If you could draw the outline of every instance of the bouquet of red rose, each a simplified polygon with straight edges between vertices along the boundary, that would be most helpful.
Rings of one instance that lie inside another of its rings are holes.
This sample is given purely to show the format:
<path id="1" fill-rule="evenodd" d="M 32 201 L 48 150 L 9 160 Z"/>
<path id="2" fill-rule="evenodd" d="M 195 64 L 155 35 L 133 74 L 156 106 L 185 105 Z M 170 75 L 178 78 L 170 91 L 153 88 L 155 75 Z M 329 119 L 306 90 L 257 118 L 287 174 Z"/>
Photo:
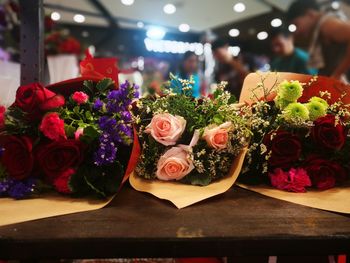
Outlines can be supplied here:
<path id="1" fill-rule="evenodd" d="M 350 150 L 349 129 L 350 124 L 349 119 L 350 115 L 349 106 L 342 102 L 342 96 L 338 101 L 331 100 L 331 94 L 326 91 L 320 92 L 319 96 L 314 96 L 305 101 L 299 101 L 305 88 L 318 78 L 314 77 L 309 84 L 303 84 L 298 81 L 284 81 L 276 84 L 271 88 L 266 88 L 263 81 L 259 84 L 259 88 L 263 89 L 264 99 L 260 100 L 257 95 L 255 104 L 244 109 L 250 122 L 253 134 L 245 165 L 240 181 L 247 184 L 270 183 L 273 187 L 283 190 L 293 192 L 305 192 L 308 187 L 324 190 L 343 184 L 349 177 L 350 165 L 348 155 Z M 274 91 L 277 95 L 272 102 L 267 99 Z M 254 98 L 254 88 L 252 92 Z"/>
<path id="2" fill-rule="evenodd" d="M 45 52 L 47 55 L 68 54 L 74 54 L 78 55 L 80 54 L 82 50 L 80 42 L 75 38 L 64 33 L 65 32 L 59 31 L 54 31 L 46 36 L 45 41 Z"/>
<path id="3" fill-rule="evenodd" d="M 73 90 L 62 89 L 62 94 L 57 94 L 37 83 L 20 87 L 17 91 L 15 103 L 4 112 L 0 111 L 0 195 L 21 199 L 48 189 L 54 189 L 60 193 L 78 195 L 86 195 L 95 194 L 102 197 L 109 196 L 118 190 L 124 177 L 131 152 L 131 146 L 133 142 L 133 130 L 130 106 L 134 98 L 138 97 L 137 87 L 126 82 L 117 89 L 114 82 L 110 79 L 104 79 L 98 82 L 85 81 L 83 85 Z"/>

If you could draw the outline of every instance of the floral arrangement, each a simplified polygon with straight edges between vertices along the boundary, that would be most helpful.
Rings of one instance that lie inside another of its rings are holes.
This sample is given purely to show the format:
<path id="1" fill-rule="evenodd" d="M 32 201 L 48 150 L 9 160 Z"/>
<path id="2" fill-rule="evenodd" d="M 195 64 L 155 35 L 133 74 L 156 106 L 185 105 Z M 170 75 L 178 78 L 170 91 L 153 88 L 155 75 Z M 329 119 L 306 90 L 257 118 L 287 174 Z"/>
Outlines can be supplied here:
<path id="1" fill-rule="evenodd" d="M 336 101 L 331 103 L 331 94 L 325 91 L 316 96 L 310 98 L 306 101 L 302 101 L 303 91 L 318 78 L 314 76 L 309 83 L 301 83 L 297 81 L 289 81 L 277 82 L 270 88 L 266 88 L 263 77 L 259 85 L 251 91 L 255 100 L 253 105 L 242 109 L 248 117 L 253 134 L 244 169 L 243 174 L 240 178 L 241 182 L 250 184 L 267 183 L 278 189 L 293 192 L 305 192 L 310 187 L 322 190 L 328 189 L 342 184 L 348 179 L 350 164 L 348 157 L 350 142 L 349 137 L 350 115 L 349 106 L 342 102 L 343 95 Z M 263 89 L 264 98 L 261 100 L 256 94 L 256 89 Z M 274 100 L 268 100 L 275 92 L 276 96 Z"/>
<path id="2" fill-rule="evenodd" d="M 204 186 L 227 175 L 234 159 L 248 143 L 249 131 L 244 120 L 240 115 L 239 107 L 234 102 L 228 92 L 224 91 L 225 83 L 219 84 L 212 100 L 208 98 L 196 99 L 191 96 L 192 80 L 176 79 L 181 83 L 182 91 L 174 93 L 171 89 L 165 89 L 162 96 L 154 95 L 143 98 L 137 102 L 138 116 L 136 120 L 139 138 L 142 150 L 140 158 L 135 170 L 136 175 L 145 179 L 155 179 L 167 181 L 177 181 L 187 184 Z M 171 86 L 175 77 L 171 75 L 172 81 L 167 84 Z"/>
<path id="3" fill-rule="evenodd" d="M 80 55 L 82 51 L 82 48 L 80 42 L 75 38 L 71 36 L 70 36 L 63 31 L 53 31 L 53 32 L 47 35 L 45 39 L 45 52 L 47 55 L 68 54 L 73 54 Z"/>
<path id="4" fill-rule="evenodd" d="M 123 179 L 130 156 L 133 139 L 133 127 L 130 109 L 133 99 L 138 97 L 137 87 L 127 82 L 122 84 L 118 90 L 111 79 L 104 79 L 98 82 L 86 81 L 78 89 L 70 90 L 65 97 L 50 90 L 37 83 L 20 87 L 17 91 L 15 103 L 4 112 L 3 107 L 0 112 L 0 195 L 13 197 L 17 199 L 24 198 L 44 191 L 53 189 L 62 194 L 70 194 L 75 196 L 94 195 L 105 197 L 114 193 L 118 190 Z"/>

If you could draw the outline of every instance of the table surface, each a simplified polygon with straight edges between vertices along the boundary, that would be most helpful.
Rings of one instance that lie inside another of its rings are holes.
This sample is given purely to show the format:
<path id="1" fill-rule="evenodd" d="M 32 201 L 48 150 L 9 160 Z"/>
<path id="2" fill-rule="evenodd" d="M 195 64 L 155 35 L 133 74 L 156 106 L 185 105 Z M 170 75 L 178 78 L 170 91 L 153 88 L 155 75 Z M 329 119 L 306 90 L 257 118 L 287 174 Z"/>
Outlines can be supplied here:
<path id="1" fill-rule="evenodd" d="M 180 210 L 169 203 L 144 193 L 137 192 L 126 186 L 106 208 L 94 211 L 50 218 L 12 225 L 0 227 L 0 257 L 4 259 L 29 259 L 78 258 L 148 257 L 226 256 L 265 255 L 311 255 L 350 254 L 350 218 L 344 215 L 314 209 L 270 198 L 236 187 L 221 195 Z"/>

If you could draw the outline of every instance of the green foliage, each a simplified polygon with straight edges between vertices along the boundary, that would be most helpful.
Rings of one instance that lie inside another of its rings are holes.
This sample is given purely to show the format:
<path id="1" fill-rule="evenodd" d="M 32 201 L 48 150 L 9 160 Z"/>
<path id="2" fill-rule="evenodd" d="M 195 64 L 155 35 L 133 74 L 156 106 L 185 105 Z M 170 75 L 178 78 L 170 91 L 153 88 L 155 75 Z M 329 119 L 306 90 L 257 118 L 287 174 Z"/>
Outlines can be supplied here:
<path id="1" fill-rule="evenodd" d="M 92 160 L 88 161 L 90 162 L 85 162 L 71 178 L 70 182 L 70 186 L 74 192 L 77 196 L 93 193 L 99 197 L 104 198 L 117 192 L 123 177 L 123 171 L 125 171 L 124 167 L 118 162 L 115 163 L 109 166 L 98 167 L 93 164 Z"/>
<path id="2" fill-rule="evenodd" d="M 106 78 L 102 80 L 97 83 L 96 88 L 99 93 L 106 93 L 104 92 L 109 91 L 114 84 L 114 81 L 113 80 L 109 78 Z"/>

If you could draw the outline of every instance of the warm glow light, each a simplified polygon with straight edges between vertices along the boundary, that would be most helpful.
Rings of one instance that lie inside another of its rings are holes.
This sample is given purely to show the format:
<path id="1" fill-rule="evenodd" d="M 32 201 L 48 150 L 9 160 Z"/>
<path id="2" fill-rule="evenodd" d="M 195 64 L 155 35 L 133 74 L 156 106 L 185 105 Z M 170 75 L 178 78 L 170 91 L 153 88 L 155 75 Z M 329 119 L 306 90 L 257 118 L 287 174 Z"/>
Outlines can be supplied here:
<path id="1" fill-rule="evenodd" d="M 233 10 L 238 13 L 244 12 L 246 8 L 245 4 L 244 4 L 240 2 L 238 3 L 237 3 L 233 6 Z"/>
<path id="2" fill-rule="evenodd" d="M 295 32 L 297 28 L 296 25 L 292 24 L 290 24 L 288 28 L 290 32 Z"/>
<path id="3" fill-rule="evenodd" d="M 257 38 L 260 40 L 264 40 L 268 38 L 268 33 L 264 31 L 262 31 L 257 34 Z"/>
<path id="4" fill-rule="evenodd" d="M 132 5 L 134 2 L 134 0 L 121 0 L 121 3 L 128 6 Z"/>
<path id="5" fill-rule="evenodd" d="M 164 29 L 159 27 L 152 27 L 148 29 L 146 34 L 150 39 L 154 39 L 158 40 L 162 39 L 165 35 L 166 33 Z"/>
<path id="6" fill-rule="evenodd" d="M 239 36 L 240 32 L 238 29 L 232 28 L 234 29 L 230 29 L 228 33 L 231 37 L 235 37 Z"/>
<path id="7" fill-rule="evenodd" d="M 174 14 L 176 11 L 176 6 L 172 4 L 167 4 L 163 7 L 163 11 L 167 14 Z"/>
<path id="8" fill-rule="evenodd" d="M 60 20 L 61 16 L 60 13 L 56 12 L 52 12 L 51 15 L 51 19 L 55 21 L 56 21 Z"/>
<path id="9" fill-rule="evenodd" d="M 179 31 L 184 32 L 188 32 L 190 30 L 190 26 L 188 24 L 182 23 L 184 24 L 180 24 L 179 27 Z"/>
<path id="10" fill-rule="evenodd" d="M 276 18 L 271 21 L 271 26 L 274 27 L 280 27 L 282 24 L 282 20 L 278 18 Z"/>
<path id="11" fill-rule="evenodd" d="M 80 14 L 76 14 L 75 16 L 74 14 L 73 20 L 77 23 L 81 23 L 85 22 L 85 16 Z"/>

